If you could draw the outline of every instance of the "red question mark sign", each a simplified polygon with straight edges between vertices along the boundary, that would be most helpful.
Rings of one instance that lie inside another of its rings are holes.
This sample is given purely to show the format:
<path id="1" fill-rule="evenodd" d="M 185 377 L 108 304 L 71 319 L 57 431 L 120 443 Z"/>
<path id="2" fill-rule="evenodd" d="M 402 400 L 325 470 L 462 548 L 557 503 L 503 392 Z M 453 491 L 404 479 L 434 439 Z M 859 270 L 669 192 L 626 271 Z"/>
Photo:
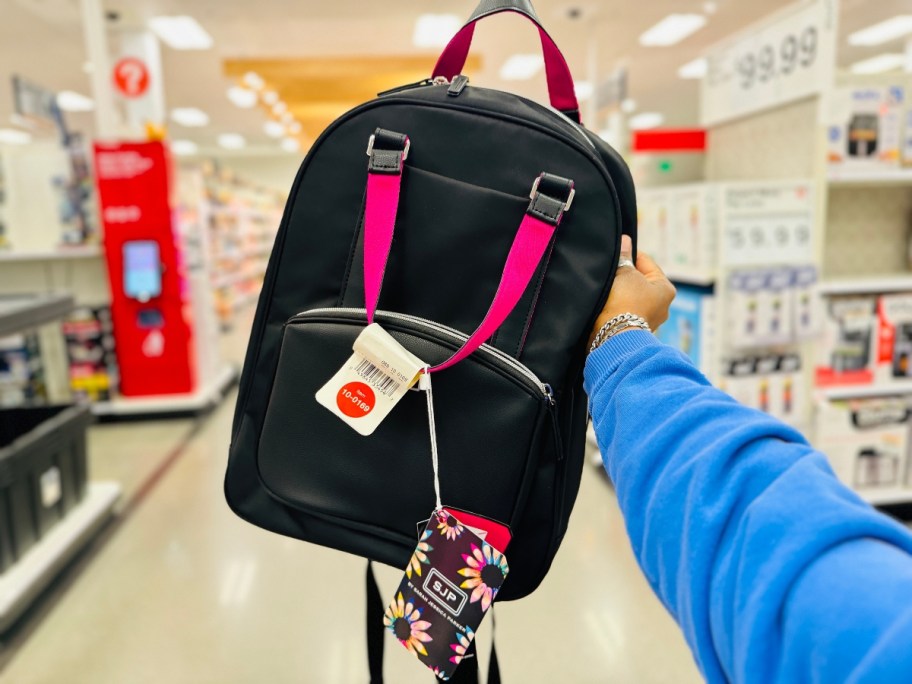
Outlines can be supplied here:
<path id="1" fill-rule="evenodd" d="M 141 96 L 148 90 L 149 82 L 149 73 L 145 64 L 139 59 L 132 57 L 126 57 L 117 62 L 113 70 L 113 77 L 114 83 L 120 93 L 129 98 L 136 98 Z"/>

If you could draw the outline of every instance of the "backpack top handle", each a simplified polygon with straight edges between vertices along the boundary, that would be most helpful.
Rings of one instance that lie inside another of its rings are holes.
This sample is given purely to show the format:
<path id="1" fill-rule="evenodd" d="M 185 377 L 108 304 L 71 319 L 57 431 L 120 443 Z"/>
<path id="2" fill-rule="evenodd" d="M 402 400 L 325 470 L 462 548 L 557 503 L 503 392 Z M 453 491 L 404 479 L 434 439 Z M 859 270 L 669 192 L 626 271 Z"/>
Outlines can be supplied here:
<path id="1" fill-rule="evenodd" d="M 444 77 L 450 80 L 461 73 L 467 59 L 473 38 L 475 23 L 488 16 L 502 12 L 512 12 L 524 16 L 535 24 L 539 31 L 544 58 L 549 95 L 551 105 L 574 121 L 580 123 L 579 107 L 576 95 L 572 76 L 566 61 L 556 44 L 542 26 L 541 22 L 529 0 L 482 0 L 464 26 L 457 32 L 444 49 L 434 68 L 432 77 Z"/>

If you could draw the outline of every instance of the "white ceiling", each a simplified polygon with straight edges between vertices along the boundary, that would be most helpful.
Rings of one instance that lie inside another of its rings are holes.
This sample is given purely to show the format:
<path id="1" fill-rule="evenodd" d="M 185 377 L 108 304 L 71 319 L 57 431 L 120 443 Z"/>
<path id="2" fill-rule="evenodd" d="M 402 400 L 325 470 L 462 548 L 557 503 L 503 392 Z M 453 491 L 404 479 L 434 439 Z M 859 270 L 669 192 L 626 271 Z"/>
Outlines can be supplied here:
<path id="1" fill-rule="evenodd" d="M 198 107 L 211 114 L 211 125 L 200 130 L 171 125 L 171 137 L 193 139 L 205 147 L 213 145 L 218 133 L 242 132 L 256 148 L 274 150 L 277 145 L 261 132 L 266 115 L 260 110 L 239 110 L 224 95 L 229 82 L 222 76 L 221 59 L 232 57 L 281 57 L 392 54 L 427 55 L 429 72 L 437 53 L 412 47 L 411 36 L 416 17 L 425 12 L 470 14 L 475 0 L 334 0 L 330 2 L 302 0 L 104 0 L 105 8 L 119 13 L 119 20 L 111 23 L 111 44 L 115 46 L 118 27 L 141 26 L 146 18 L 159 14 L 191 14 L 214 37 L 214 48 L 200 52 L 178 52 L 162 46 L 166 100 L 169 107 Z M 698 82 L 678 79 L 677 68 L 720 40 L 793 0 L 720 0 L 706 27 L 674 47 L 645 49 L 637 44 L 638 34 L 671 12 L 701 12 L 702 0 L 534 0 L 538 13 L 564 52 L 578 80 L 586 80 L 590 63 L 602 79 L 619 63 L 628 67 L 630 95 L 642 110 L 662 111 L 669 126 L 697 124 Z M 53 90 L 69 89 L 90 95 L 78 0 L 0 0 L 0 81 L 16 73 Z M 528 82 L 502 82 L 496 72 L 510 54 L 538 50 L 536 33 L 517 16 L 496 16 L 482 23 L 476 34 L 476 49 L 485 66 L 472 81 L 541 99 L 545 90 L 542 76 Z M 842 0 L 839 58 L 841 65 L 888 49 L 899 52 L 902 43 L 872 48 L 849 48 L 844 38 L 847 33 L 900 13 L 912 13 L 912 0 Z M 0 85 L 0 126 L 5 126 L 12 109 L 9 86 Z M 72 127 L 91 133 L 91 115 L 67 115 Z M 570 20 L 566 14 L 570 6 L 583 9 L 582 19 Z"/>

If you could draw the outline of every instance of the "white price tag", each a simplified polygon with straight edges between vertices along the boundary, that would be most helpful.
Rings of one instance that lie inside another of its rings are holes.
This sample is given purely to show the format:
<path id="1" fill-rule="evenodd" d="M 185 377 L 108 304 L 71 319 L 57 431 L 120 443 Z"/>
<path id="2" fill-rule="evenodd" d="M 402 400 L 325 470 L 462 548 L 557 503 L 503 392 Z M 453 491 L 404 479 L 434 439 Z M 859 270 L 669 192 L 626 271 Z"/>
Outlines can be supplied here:
<path id="1" fill-rule="evenodd" d="M 721 208 L 723 264 L 727 266 L 788 264 L 807 263 L 813 261 L 813 247 L 814 203 L 811 182 L 802 180 L 791 182 L 728 183 L 723 187 Z"/>
<path id="2" fill-rule="evenodd" d="M 422 370 L 427 364 L 409 352 L 378 324 L 374 323 L 365 328 L 353 344 L 353 354 L 342 367 L 315 395 L 317 401 L 362 435 L 367 436 L 373 433 L 382 421 L 418 379 Z"/>
<path id="3" fill-rule="evenodd" d="M 838 0 L 808 0 L 791 6 L 716 46 L 707 53 L 707 76 L 702 80 L 701 92 L 703 125 L 708 126 L 764 109 L 776 106 L 821 92 L 832 83 L 838 8 Z"/>

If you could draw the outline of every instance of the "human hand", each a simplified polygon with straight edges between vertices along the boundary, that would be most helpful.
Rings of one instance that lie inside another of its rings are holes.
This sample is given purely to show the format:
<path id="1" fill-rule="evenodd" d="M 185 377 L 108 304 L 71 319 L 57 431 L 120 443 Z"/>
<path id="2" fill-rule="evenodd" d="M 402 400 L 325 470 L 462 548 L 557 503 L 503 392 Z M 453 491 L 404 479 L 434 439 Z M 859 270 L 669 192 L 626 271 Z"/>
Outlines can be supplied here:
<path id="1" fill-rule="evenodd" d="M 641 251 L 638 255 L 636 266 L 622 266 L 618 270 L 606 304 L 597 319 L 589 341 L 590 346 L 596 334 L 603 325 L 616 316 L 626 313 L 632 313 L 645 319 L 653 331 L 667 320 L 670 306 L 676 294 L 675 288 L 661 269 L 649 255 Z M 629 236 L 623 235 L 621 241 L 621 259 L 632 259 L 632 242 Z"/>

